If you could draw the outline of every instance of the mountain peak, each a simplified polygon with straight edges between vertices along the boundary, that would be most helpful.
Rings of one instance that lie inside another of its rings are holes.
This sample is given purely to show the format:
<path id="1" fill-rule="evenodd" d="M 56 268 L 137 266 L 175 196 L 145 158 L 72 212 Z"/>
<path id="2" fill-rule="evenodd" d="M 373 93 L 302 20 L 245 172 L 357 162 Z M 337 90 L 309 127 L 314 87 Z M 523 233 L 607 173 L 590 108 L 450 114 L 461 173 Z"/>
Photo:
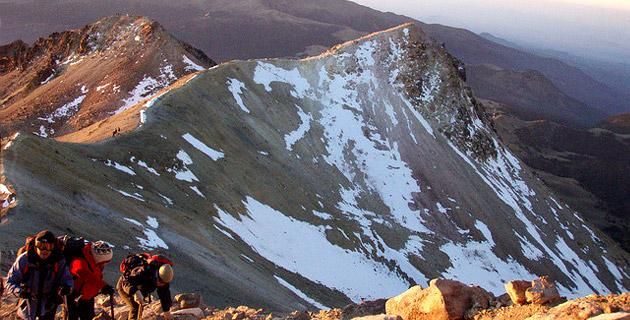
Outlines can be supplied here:
<path id="1" fill-rule="evenodd" d="M 20 41 L 0 47 L 0 82 L 9 84 L 0 89 L 0 133 L 4 134 L 20 130 L 27 130 L 43 137 L 51 137 L 73 132 L 118 113 L 172 83 L 184 75 L 205 69 L 216 64 L 201 51 L 172 37 L 160 24 L 145 17 L 121 15 L 104 18 L 80 29 L 52 33 L 47 37 L 39 39 L 30 47 Z"/>

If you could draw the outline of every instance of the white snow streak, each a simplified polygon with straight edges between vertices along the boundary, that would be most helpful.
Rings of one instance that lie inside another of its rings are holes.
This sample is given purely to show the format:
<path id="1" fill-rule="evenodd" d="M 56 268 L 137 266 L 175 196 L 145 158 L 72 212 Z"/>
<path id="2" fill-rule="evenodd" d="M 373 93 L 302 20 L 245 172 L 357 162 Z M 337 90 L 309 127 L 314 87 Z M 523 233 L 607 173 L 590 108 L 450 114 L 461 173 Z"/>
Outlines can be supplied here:
<path id="1" fill-rule="evenodd" d="M 246 88 L 245 87 L 244 83 L 236 79 L 229 78 L 227 82 L 228 88 L 232 94 L 235 100 L 239 106 L 244 112 L 249 113 L 250 113 L 250 111 L 245 105 L 241 97 L 243 93 L 242 89 Z"/>
<path id="2" fill-rule="evenodd" d="M 274 278 L 282 285 L 289 289 L 299 297 L 304 300 L 308 303 L 312 305 L 321 310 L 327 310 L 331 308 L 325 306 L 311 298 L 295 287 L 283 279 L 275 275 L 274 274 Z"/>
<path id="3" fill-rule="evenodd" d="M 183 63 L 186 65 L 184 69 L 186 70 L 184 71 L 201 71 L 207 69 L 195 63 L 189 58 L 185 55 L 182 55 Z"/>
<path id="4" fill-rule="evenodd" d="M 285 141 L 286 147 L 288 151 L 292 151 L 293 145 L 303 137 L 310 129 L 310 124 L 312 119 L 311 115 L 305 113 L 300 107 L 296 105 L 301 123 L 296 130 L 285 135 Z"/>
<path id="5" fill-rule="evenodd" d="M 201 141 L 193 136 L 189 133 L 186 133 L 181 137 L 185 140 L 198 150 L 200 151 L 209 157 L 213 160 L 216 161 L 224 157 L 224 153 L 216 150 L 209 147 Z"/>

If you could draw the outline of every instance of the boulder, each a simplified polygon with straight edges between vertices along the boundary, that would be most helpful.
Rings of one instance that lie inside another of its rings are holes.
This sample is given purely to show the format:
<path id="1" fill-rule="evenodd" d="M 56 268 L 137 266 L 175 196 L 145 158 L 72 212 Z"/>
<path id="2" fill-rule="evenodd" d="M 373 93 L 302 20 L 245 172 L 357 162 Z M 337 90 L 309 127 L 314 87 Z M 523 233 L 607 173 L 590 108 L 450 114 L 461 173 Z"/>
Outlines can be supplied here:
<path id="1" fill-rule="evenodd" d="M 202 299 L 199 293 L 183 293 L 179 294 L 174 297 L 174 301 L 178 304 L 180 309 L 200 308 L 198 307 L 200 307 L 202 303 Z"/>
<path id="2" fill-rule="evenodd" d="M 532 287 L 532 282 L 523 280 L 515 280 L 509 282 L 505 284 L 506 291 L 510 298 L 513 304 L 518 305 L 523 305 L 527 303 L 526 290 Z"/>
<path id="3" fill-rule="evenodd" d="M 588 319 L 591 320 L 630 320 L 630 313 L 626 312 L 615 312 L 617 313 L 614 313 L 602 314 Z"/>
<path id="4" fill-rule="evenodd" d="M 550 281 L 547 276 L 543 276 L 538 279 L 533 280 L 531 283 L 531 287 L 527 289 L 525 293 L 527 302 L 530 303 L 542 305 L 543 304 L 555 302 L 560 300 L 561 298 L 557 289 L 554 283 Z"/>
<path id="5" fill-rule="evenodd" d="M 288 320 L 310 320 L 311 318 L 308 312 L 306 311 L 293 311 L 285 318 Z"/>
<path id="6" fill-rule="evenodd" d="M 386 314 L 400 315 L 403 320 L 454 320 L 463 319 L 468 315 L 475 313 L 479 310 L 489 308 L 494 298 L 492 294 L 479 287 L 469 286 L 457 281 L 441 279 L 432 279 L 428 288 L 422 289 L 418 286 L 413 287 L 402 294 L 387 301 L 386 306 Z"/>
<path id="7" fill-rule="evenodd" d="M 342 310 L 341 320 L 345 320 L 360 317 L 372 315 L 380 315 L 385 313 L 385 307 L 386 299 L 377 299 L 379 300 L 367 301 L 356 304 L 351 304 L 344 307 Z"/>
<path id="8" fill-rule="evenodd" d="M 400 315 L 403 319 L 408 320 L 404 315 L 408 313 L 409 310 L 413 309 L 414 305 L 417 305 L 420 300 L 424 298 L 427 294 L 421 286 L 415 285 L 399 295 L 395 297 L 391 298 L 386 301 L 386 314 L 393 314 Z"/>
<path id="9" fill-rule="evenodd" d="M 401 316 L 396 315 L 378 314 L 376 315 L 370 315 L 361 317 L 357 317 L 351 319 L 353 320 L 402 320 Z"/>
<path id="10" fill-rule="evenodd" d="M 205 315 L 202 309 L 197 307 L 196 308 L 192 308 L 182 309 L 172 312 L 172 315 L 188 315 L 193 316 L 199 319 L 199 318 L 203 318 Z"/>

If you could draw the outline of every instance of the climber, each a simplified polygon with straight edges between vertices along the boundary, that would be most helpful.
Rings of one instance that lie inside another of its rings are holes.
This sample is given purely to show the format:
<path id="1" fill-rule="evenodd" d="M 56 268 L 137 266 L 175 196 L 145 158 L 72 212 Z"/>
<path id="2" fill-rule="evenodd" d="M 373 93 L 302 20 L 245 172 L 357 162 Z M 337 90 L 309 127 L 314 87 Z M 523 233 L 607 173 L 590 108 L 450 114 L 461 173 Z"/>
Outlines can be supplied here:
<path id="1" fill-rule="evenodd" d="M 172 262 L 160 255 L 151 255 L 147 253 L 132 254 L 123 260 L 120 267 L 122 274 L 117 283 L 117 290 L 120 296 L 130 308 L 128 320 L 132 320 L 141 319 L 145 300 L 153 291 L 157 291 L 158 296 L 160 300 L 163 313 L 161 314 L 166 320 L 171 319 L 170 309 L 172 304 L 172 300 L 170 290 L 170 283 L 173 279 L 174 275 L 172 267 Z"/>
<path id="2" fill-rule="evenodd" d="M 114 292 L 114 288 L 103 280 L 103 268 L 113 259 L 113 253 L 112 248 L 107 242 L 101 241 L 91 243 L 87 243 L 81 250 L 82 254 L 69 261 L 70 271 L 74 279 L 74 284 L 72 292 L 68 300 L 68 320 L 75 320 L 80 319 L 85 320 L 90 320 L 95 317 L 94 302 L 94 297 L 100 293 L 112 297 Z"/>
<path id="3" fill-rule="evenodd" d="M 19 318 L 29 320 L 53 320 L 58 307 L 64 297 L 70 294 L 73 284 L 73 280 L 63 255 L 57 247 L 57 240 L 51 231 L 44 230 L 31 237 L 27 238 L 26 245 L 23 251 L 18 257 L 10 269 L 7 278 L 7 291 L 19 297 L 17 314 Z"/>

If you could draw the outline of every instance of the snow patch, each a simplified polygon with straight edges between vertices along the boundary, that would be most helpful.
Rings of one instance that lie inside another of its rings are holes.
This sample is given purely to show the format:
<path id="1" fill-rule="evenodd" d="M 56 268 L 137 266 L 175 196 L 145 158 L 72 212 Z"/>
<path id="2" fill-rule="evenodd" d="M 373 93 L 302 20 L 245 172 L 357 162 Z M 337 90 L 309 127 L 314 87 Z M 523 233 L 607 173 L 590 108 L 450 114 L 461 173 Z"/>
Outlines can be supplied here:
<path id="1" fill-rule="evenodd" d="M 297 295 L 299 297 L 318 309 L 323 310 L 327 310 L 331 308 L 325 306 L 311 298 L 295 287 L 283 279 L 275 275 L 274 276 L 274 277 L 279 283 L 287 288 Z"/>
<path id="2" fill-rule="evenodd" d="M 119 193 L 126 197 L 132 198 L 139 201 L 144 202 L 145 202 L 141 194 L 137 193 L 131 194 L 121 190 L 116 189 L 110 186 L 111 189 L 118 192 Z"/>
<path id="3" fill-rule="evenodd" d="M 310 124 L 312 119 L 311 115 L 305 113 L 300 107 L 296 105 L 298 115 L 300 119 L 300 125 L 296 130 L 285 135 L 284 139 L 285 139 L 286 148 L 288 151 L 292 151 L 293 145 L 303 137 L 310 129 Z"/>
<path id="4" fill-rule="evenodd" d="M 114 161 L 112 161 L 108 159 L 104 163 L 106 166 L 113 167 L 118 170 L 125 173 L 130 175 L 135 176 L 136 174 L 132 169 L 126 166 L 120 164 Z"/>
<path id="5" fill-rule="evenodd" d="M 206 198 L 206 196 L 199 190 L 197 186 L 190 186 L 188 187 L 192 190 L 198 195 L 203 198 Z"/>
<path id="6" fill-rule="evenodd" d="M 312 225 L 286 216 L 282 213 L 248 196 L 244 203 L 247 209 L 247 214 L 236 218 L 217 207 L 218 215 L 214 219 L 230 229 L 259 254 L 275 264 L 326 286 L 340 290 L 354 301 L 359 301 L 363 299 L 373 299 L 385 296 L 392 296 L 406 290 L 409 284 L 382 264 L 372 260 L 358 252 L 347 250 L 330 243 L 326 238 L 325 227 Z M 326 261 L 322 261 L 321 257 L 327 257 Z"/>
<path id="7" fill-rule="evenodd" d="M 182 62 L 186 65 L 184 69 L 186 71 L 200 71 L 205 70 L 205 68 L 195 63 L 189 58 L 185 55 L 182 55 Z"/>
<path id="8" fill-rule="evenodd" d="M 124 218 L 124 220 L 137 226 L 141 228 L 143 233 L 146 238 L 136 237 L 139 242 L 139 246 L 144 249 L 159 249 L 157 248 L 169 249 L 168 245 L 159 237 L 154 229 L 157 229 L 157 220 L 153 221 L 150 216 L 146 223 L 149 224 L 150 228 L 145 227 L 144 225 L 136 220 L 128 218 Z M 155 223 L 156 227 L 151 226 Z"/>
<path id="9" fill-rule="evenodd" d="M 193 164 L 193 162 L 189 155 L 183 150 L 179 150 L 178 154 L 176 156 L 181 162 L 182 160 L 183 165 L 181 169 L 173 168 L 168 168 L 167 171 L 170 172 L 174 172 L 176 179 L 183 181 L 191 182 L 195 181 L 199 182 L 198 178 L 194 174 L 187 166 Z"/>
<path id="10" fill-rule="evenodd" d="M 209 157 L 213 160 L 216 161 L 224 157 L 224 153 L 216 150 L 209 147 L 201 141 L 190 134 L 186 133 L 181 137 L 185 140 L 198 150 L 200 151 Z"/>
<path id="11" fill-rule="evenodd" d="M 245 87 L 244 83 L 236 79 L 228 78 L 227 82 L 228 88 L 232 94 L 239 107 L 246 113 L 250 113 L 250 111 L 245 105 L 241 97 L 243 93 L 242 89 L 246 88 Z"/>
<path id="12" fill-rule="evenodd" d="M 334 217 L 333 216 L 327 213 L 322 212 L 314 210 L 311 212 L 316 216 L 324 220 L 330 220 Z"/>
<path id="13" fill-rule="evenodd" d="M 151 216 L 148 216 L 147 219 L 146 224 L 155 229 L 157 229 L 159 227 L 159 223 L 158 223 L 157 219 Z"/>

